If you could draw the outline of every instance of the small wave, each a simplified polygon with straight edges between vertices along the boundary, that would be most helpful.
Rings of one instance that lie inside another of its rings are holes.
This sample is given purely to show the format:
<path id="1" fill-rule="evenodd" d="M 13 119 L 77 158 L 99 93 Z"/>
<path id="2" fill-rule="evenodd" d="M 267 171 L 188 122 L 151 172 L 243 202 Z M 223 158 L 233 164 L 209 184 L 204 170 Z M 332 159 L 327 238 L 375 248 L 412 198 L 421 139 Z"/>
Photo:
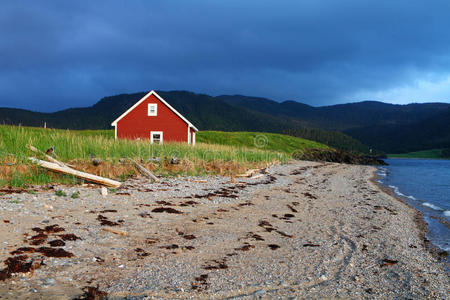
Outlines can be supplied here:
<path id="1" fill-rule="evenodd" d="M 389 185 L 389 187 L 391 187 L 394 191 L 395 194 L 400 196 L 407 197 L 406 195 L 400 192 L 399 188 L 395 186 Z"/>
<path id="2" fill-rule="evenodd" d="M 450 217 L 450 211 L 448 210 L 447 210 L 443 212 L 444 216 L 449 217 Z"/>
<path id="3" fill-rule="evenodd" d="M 435 210 L 442 211 L 443 209 L 433 204 L 428 202 L 424 202 L 423 204 L 422 202 L 422 205 L 433 209 Z"/>
<path id="4" fill-rule="evenodd" d="M 407 198 L 412 200 L 417 201 L 417 198 L 413 197 L 415 196 L 410 195 L 406 195 L 401 192 L 400 191 L 398 187 L 393 185 L 389 185 L 389 187 L 393 189 L 394 193 L 399 196 Z"/>

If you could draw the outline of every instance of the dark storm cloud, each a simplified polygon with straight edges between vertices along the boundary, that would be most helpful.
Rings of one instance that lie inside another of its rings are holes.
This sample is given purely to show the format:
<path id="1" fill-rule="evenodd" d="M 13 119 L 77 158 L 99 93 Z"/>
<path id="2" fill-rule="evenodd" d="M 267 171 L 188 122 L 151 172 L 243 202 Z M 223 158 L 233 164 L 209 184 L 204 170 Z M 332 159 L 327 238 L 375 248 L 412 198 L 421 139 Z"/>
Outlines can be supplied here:
<path id="1" fill-rule="evenodd" d="M 154 89 L 168 90 L 183 89 L 212 94 L 236 93 L 267 97 L 279 100 L 294 99 L 315 105 L 331 104 L 346 101 L 356 101 L 356 95 L 372 98 L 396 95 L 401 98 L 413 93 L 420 82 L 422 87 L 433 85 L 434 90 L 445 88 L 441 83 L 450 77 L 450 34 L 449 1 L 370 1 L 366 0 L 252 1 L 123 1 L 11 1 L 0 5 L 0 105 L 50 111 L 62 108 L 91 105 L 103 96 Z M 386 99 L 401 102 L 405 99 Z M 448 99 L 423 99 L 442 101 Z"/>

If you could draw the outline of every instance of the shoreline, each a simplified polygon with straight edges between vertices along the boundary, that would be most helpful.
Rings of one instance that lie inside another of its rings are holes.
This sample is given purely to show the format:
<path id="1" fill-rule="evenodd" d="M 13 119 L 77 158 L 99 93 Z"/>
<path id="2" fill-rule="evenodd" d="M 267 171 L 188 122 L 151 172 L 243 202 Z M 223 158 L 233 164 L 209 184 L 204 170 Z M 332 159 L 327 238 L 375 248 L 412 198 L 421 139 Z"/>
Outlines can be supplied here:
<path id="1" fill-rule="evenodd" d="M 442 264 L 426 249 L 423 239 L 425 228 L 420 226 L 417 210 L 383 190 L 373 179 L 376 171 L 375 167 L 313 162 L 298 161 L 268 168 L 256 178 L 241 178 L 230 181 L 229 177 L 211 176 L 202 179 L 191 177 L 173 178 L 152 184 L 142 179 L 130 180 L 114 193 L 102 197 L 97 188 L 59 186 L 69 195 L 79 191 L 79 198 L 59 197 L 52 192 L 4 195 L 0 197 L 0 220 L 8 221 L 0 225 L 4 244 L 0 246 L 0 262 L 22 247 L 34 248 L 32 253 L 25 249 L 20 250 L 36 262 L 46 263 L 30 273 L 14 275 L 5 281 L 0 281 L 0 295 L 7 299 L 69 299 L 80 296 L 86 287 L 97 287 L 115 300 L 126 297 L 195 298 L 259 297 L 330 298 L 443 298 L 450 282 Z M 62 247 L 71 257 L 46 257 L 41 254 L 49 251 L 47 244 L 64 237 L 68 238 Z"/>
<path id="2" fill-rule="evenodd" d="M 435 158 L 419 157 L 389 157 L 389 156 L 386 158 L 384 159 L 409 159 L 426 160 L 450 160 L 450 158 Z"/>
<path id="3" fill-rule="evenodd" d="M 377 174 L 377 169 L 376 166 L 372 176 L 369 180 L 374 184 L 378 186 L 378 188 L 396 200 L 402 203 L 410 208 L 416 212 L 414 218 L 416 225 L 420 232 L 419 238 L 422 240 L 424 248 L 428 250 L 431 255 L 436 259 L 440 260 L 444 264 L 446 264 L 446 271 L 450 273 L 450 268 L 449 261 L 448 257 L 440 254 L 444 252 L 448 254 L 448 251 L 446 251 L 433 244 L 426 236 L 429 231 L 428 225 L 424 218 L 424 214 L 409 203 L 406 200 L 395 194 L 393 188 L 388 187 L 377 181 L 377 180 L 383 178 Z"/>

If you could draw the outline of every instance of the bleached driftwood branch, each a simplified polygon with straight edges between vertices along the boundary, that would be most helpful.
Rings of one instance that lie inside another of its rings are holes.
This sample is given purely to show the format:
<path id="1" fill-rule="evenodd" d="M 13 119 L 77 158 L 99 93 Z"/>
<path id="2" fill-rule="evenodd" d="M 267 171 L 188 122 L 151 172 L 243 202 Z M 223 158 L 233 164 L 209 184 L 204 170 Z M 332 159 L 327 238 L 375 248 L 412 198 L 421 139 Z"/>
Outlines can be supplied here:
<path id="1" fill-rule="evenodd" d="M 57 164 L 62 167 L 65 167 L 70 168 L 69 166 L 64 163 L 59 161 L 47 154 L 31 145 L 27 145 L 27 148 L 32 151 L 36 153 L 39 153 L 43 155 L 50 161 Z"/>
<path id="2" fill-rule="evenodd" d="M 64 167 L 57 164 L 37 159 L 38 158 L 30 157 L 28 159 L 40 166 L 51 170 L 55 172 L 71 175 L 93 182 L 101 184 L 107 186 L 116 188 L 120 187 L 121 183 L 117 181 L 106 178 L 91 174 L 75 170 L 68 167 Z"/>
<path id="3" fill-rule="evenodd" d="M 133 159 L 129 158 L 129 159 L 135 166 L 140 173 L 147 177 L 152 179 L 156 182 L 157 182 L 161 181 L 151 172 L 141 165 L 136 161 Z"/>

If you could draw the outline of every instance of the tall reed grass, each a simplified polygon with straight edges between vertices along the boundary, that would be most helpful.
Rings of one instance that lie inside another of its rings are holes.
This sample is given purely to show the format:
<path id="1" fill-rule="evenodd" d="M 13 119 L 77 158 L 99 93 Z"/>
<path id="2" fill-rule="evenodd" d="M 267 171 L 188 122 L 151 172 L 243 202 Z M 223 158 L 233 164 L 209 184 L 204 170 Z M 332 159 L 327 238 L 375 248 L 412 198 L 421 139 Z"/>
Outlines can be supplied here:
<path id="1" fill-rule="evenodd" d="M 75 183 L 73 178 L 53 174 L 42 170 L 29 162 L 27 158 L 36 154 L 29 151 L 26 146 L 32 145 L 43 151 L 54 146 L 54 152 L 59 160 L 73 164 L 79 169 L 91 172 L 98 175 L 124 179 L 135 174 L 134 168 L 123 163 L 122 158 L 130 157 L 139 160 L 150 169 L 161 175 L 188 174 L 192 175 L 213 174 L 230 174 L 242 171 L 249 167 L 261 166 L 273 163 L 284 163 L 290 158 L 289 154 L 283 151 L 266 150 L 262 147 L 249 147 L 241 145 L 224 145 L 209 143 L 205 139 L 194 146 L 183 143 L 165 143 L 161 145 L 153 145 L 146 141 L 115 140 L 111 130 L 87 130 L 83 131 L 35 128 L 16 126 L 0 125 L 0 163 L 2 167 L 0 171 L 0 185 L 22 186 L 28 184 L 43 184 L 52 182 Z M 94 157 L 102 160 L 102 166 L 94 167 L 90 162 Z M 171 158 L 176 158 L 180 163 L 176 165 L 170 163 Z M 216 131 L 214 138 L 218 135 Z"/>

